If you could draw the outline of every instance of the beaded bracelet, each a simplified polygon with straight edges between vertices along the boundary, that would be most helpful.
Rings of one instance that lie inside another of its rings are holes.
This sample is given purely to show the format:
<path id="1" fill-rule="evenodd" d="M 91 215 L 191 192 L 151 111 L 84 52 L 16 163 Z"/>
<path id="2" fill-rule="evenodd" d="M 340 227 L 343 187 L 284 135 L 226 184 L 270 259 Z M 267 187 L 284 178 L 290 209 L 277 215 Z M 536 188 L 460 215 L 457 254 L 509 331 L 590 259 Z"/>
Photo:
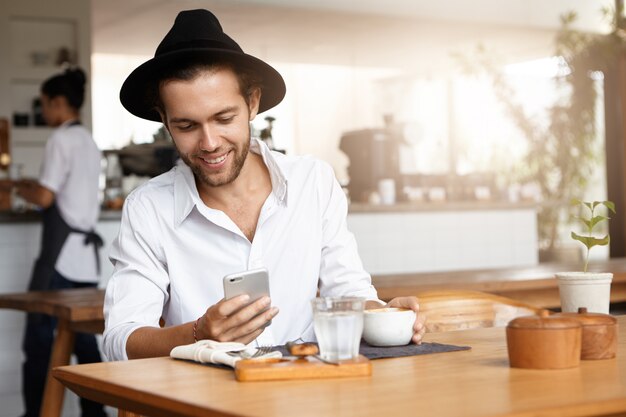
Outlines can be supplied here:
<path id="1" fill-rule="evenodd" d="M 197 333 L 197 329 L 199 321 L 201 317 L 200 317 L 194 322 L 193 327 L 193 334 L 194 342 L 198 342 Z"/>

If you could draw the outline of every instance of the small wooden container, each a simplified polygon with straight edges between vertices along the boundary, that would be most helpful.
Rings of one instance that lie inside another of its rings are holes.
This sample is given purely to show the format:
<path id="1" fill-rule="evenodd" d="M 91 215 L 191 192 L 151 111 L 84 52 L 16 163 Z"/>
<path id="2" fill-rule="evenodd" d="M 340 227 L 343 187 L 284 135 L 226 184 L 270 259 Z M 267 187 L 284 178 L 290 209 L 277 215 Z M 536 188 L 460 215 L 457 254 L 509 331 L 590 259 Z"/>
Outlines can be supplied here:
<path id="1" fill-rule="evenodd" d="M 582 327 L 582 338 L 581 359 L 586 360 L 607 359 L 611 359 L 616 356 L 618 336 L 618 330 L 617 319 L 608 314 L 596 313 L 588 313 L 585 307 L 578 308 L 578 313 L 561 313 L 554 316 L 558 316 L 578 320 Z"/>
<path id="2" fill-rule="evenodd" d="M 582 333 L 582 326 L 578 321 L 572 318 L 550 316 L 548 311 L 544 311 L 540 316 L 528 316 L 516 318 L 509 323 L 506 329 L 508 354 L 511 367 L 535 369 L 559 369 L 577 367 L 580 362 Z"/>

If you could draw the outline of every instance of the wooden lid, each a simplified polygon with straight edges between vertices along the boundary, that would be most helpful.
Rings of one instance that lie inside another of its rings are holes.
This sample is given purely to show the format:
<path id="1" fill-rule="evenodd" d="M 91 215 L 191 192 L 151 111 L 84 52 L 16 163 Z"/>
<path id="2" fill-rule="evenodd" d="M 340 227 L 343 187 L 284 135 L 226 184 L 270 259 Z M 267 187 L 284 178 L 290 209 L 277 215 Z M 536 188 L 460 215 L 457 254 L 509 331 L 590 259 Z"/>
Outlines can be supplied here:
<path id="1" fill-rule="evenodd" d="M 617 319 L 609 314 L 587 312 L 587 308 L 583 307 L 580 307 L 577 313 L 561 313 L 554 315 L 556 316 L 575 319 L 579 321 L 583 326 L 588 325 L 617 325 Z"/>
<path id="2" fill-rule="evenodd" d="M 541 312 L 539 316 L 525 316 L 516 318 L 509 322 L 507 327 L 517 329 L 561 329 L 581 327 L 581 325 L 579 321 L 575 319 L 566 317 L 560 317 L 556 315 L 551 316 L 549 312 L 545 310 Z"/>

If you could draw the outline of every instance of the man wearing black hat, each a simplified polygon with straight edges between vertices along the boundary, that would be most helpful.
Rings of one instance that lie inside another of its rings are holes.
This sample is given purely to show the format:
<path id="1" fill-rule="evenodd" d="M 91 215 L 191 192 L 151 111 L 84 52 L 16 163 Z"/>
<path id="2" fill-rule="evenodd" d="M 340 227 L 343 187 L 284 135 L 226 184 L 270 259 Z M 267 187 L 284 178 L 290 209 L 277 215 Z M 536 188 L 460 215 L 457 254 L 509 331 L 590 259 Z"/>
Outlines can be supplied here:
<path id="1" fill-rule="evenodd" d="M 120 95 L 123 106 L 138 117 L 163 122 L 171 134 L 183 163 L 132 192 L 125 203 L 119 236 L 110 253 L 115 269 L 106 291 L 104 349 L 109 360 L 167 355 L 173 347 L 204 339 L 275 345 L 298 339 L 313 339 L 311 302 L 318 290 L 322 296 L 356 296 L 366 298 L 369 307 L 382 305 L 359 258 L 354 238 L 346 226 L 347 201 L 329 165 L 309 157 L 294 157 L 272 152 L 259 140 L 250 137 L 250 123 L 256 115 L 277 105 L 285 96 L 285 84 L 279 73 L 265 62 L 244 53 L 234 41 L 224 33 L 216 17 L 205 9 L 180 12 L 173 26 L 156 50 L 155 57 L 135 69 L 124 83 Z M 222 276 L 259 267 L 269 270 L 271 295 L 249 303 L 247 295 L 223 300 Z M 403 297 L 392 300 L 389 305 L 419 310 L 416 297 Z M 413 341 L 419 344 L 424 331 L 423 320 L 418 314 Z M 158 326 L 162 317 L 166 327 Z"/>

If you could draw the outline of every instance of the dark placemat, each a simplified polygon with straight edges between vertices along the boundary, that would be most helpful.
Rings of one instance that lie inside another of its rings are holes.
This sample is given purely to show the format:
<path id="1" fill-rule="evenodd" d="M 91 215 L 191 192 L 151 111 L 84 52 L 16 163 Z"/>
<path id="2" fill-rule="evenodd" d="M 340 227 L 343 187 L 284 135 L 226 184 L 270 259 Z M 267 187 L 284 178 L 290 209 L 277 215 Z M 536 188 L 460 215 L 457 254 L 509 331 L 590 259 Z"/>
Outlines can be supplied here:
<path id="1" fill-rule="evenodd" d="M 449 352 L 467 350 L 472 348 L 468 346 L 461 346 L 436 343 L 427 343 L 425 342 L 419 345 L 411 343 L 403 346 L 381 347 L 372 346 L 364 342 L 362 342 L 359 350 L 362 355 L 370 359 L 377 359 L 399 357 L 412 356 L 425 354 Z M 285 357 L 290 355 L 285 346 L 277 346 L 273 349 L 280 351 Z"/>
<path id="2" fill-rule="evenodd" d="M 411 343 L 404 346 L 378 347 L 371 346 L 364 342 L 360 345 L 360 353 L 370 359 L 375 359 L 399 357 L 420 355 L 425 354 L 449 352 L 467 350 L 472 348 L 468 346 L 461 346 L 436 343 L 431 343 L 423 342 L 422 344 L 418 345 Z"/>
<path id="3" fill-rule="evenodd" d="M 412 343 L 403 346 L 381 347 L 374 347 L 362 341 L 359 349 L 360 353 L 369 359 L 378 359 L 400 357 L 421 355 L 425 354 L 449 352 L 468 350 L 472 348 L 468 346 L 461 346 L 436 343 L 424 343 L 417 345 Z M 280 351 L 285 356 L 291 356 L 285 345 L 272 347 L 274 351 Z M 206 366 L 224 369 L 233 370 L 228 366 L 219 364 L 205 363 Z M 197 363 L 198 362 L 190 361 L 189 362 Z"/>

